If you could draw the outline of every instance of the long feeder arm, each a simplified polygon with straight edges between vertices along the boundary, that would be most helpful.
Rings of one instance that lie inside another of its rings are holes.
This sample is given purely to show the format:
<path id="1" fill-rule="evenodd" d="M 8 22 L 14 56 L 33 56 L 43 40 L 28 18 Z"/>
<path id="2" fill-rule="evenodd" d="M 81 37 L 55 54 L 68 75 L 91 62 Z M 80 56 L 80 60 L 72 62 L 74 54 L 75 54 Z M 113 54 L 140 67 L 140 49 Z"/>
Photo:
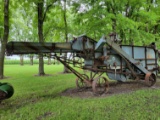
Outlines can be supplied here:
<path id="1" fill-rule="evenodd" d="M 47 53 L 54 53 L 52 52 L 58 53 L 62 52 L 64 53 L 73 51 L 72 50 L 71 43 L 44 43 L 40 42 L 42 43 L 38 42 L 9 42 L 6 47 L 7 51 L 7 55 L 18 54 L 32 54 Z"/>

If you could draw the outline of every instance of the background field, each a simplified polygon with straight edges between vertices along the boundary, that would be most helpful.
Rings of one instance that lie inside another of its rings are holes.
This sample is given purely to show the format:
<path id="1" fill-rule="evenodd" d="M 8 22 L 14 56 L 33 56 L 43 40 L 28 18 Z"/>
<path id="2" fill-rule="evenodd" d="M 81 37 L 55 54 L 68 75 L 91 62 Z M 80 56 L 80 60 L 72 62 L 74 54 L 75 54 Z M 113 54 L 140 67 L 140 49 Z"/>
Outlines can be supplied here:
<path id="1" fill-rule="evenodd" d="M 74 97 L 70 97 L 62 96 L 60 93 L 69 88 L 75 88 L 75 76 L 71 74 L 63 74 L 59 73 L 63 70 L 63 65 L 45 65 L 45 73 L 51 75 L 49 76 L 41 77 L 35 76 L 38 71 L 38 65 L 32 65 L 34 66 L 26 65 L 22 66 L 18 65 L 5 65 L 5 74 L 8 78 L 4 80 L 0 81 L 1 82 L 7 82 L 11 83 L 14 87 L 15 92 L 12 98 L 8 99 L 4 101 L 0 104 L 0 120 L 44 120 L 42 119 L 49 120 L 160 120 L 160 89 L 152 89 L 138 90 L 134 92 L 109 96 L 107 97 L 92 97 L 86 98 Z"/>

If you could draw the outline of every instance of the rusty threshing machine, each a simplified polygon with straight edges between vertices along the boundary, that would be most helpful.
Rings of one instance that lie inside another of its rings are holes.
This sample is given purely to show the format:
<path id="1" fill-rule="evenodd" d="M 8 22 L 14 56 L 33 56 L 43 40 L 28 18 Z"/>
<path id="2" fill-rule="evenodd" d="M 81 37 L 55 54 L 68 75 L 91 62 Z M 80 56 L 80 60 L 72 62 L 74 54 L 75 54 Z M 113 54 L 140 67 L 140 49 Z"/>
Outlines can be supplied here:
<path id="1" fill-rule="evenodd" d="M 102 37 L 98 42 L 86 36 L 87 35 L 80 36 L 71 41 L 67 43 L 51 43 L 29 42 L 9 42 L 7 45 L 7 55 L 20 54 L 41 54 L 39 53 L 47 54 L 51 54 L 51 56 L 59 61 L 74 74 L 77 76 L 76 83 L 77 87 L 80 88 L 88 87 L 92 87 L 93 92 L 100 94 L 108 92 L 109 85 L 108 78 L 115 80 L 119 81 L 124 82 L 132 80 L 140 80 L 145 82 L 149 86 L 154 85 L 156 81 L 156 77 L 159 71 L 158 60 L 158 52 L 154 44 L 146 46 L 123 45 L 117 44 L 118 38 L 116 34 L 112 34 L 107 37 Z M 85 70 L 90 71 L 90 73 L 85 73 L 83 74 L 74 68 L 79 67 Z M 63 55 L 61 55 L 65 53 L 70 53 L 70 56 Z M 104 72 L 109 78 L 103 76 Z M 1 85 L 0 90 L 1 92 Z"/>

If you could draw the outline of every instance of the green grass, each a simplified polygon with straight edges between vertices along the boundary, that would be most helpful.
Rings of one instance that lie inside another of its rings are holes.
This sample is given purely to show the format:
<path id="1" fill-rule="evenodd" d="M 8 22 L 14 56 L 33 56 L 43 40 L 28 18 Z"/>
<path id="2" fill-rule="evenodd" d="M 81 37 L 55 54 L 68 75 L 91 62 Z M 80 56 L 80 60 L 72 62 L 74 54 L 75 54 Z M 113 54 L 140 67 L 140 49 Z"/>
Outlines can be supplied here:
<path id="1" fill-rule="evenodd" d="M 60 93 L 68 88 L 72 88 L 75 87 L 75 76 L 71 74 L 59 74 L 63 69 L 63 65 L 45 65 L 45 72 L 53 76 L 49 76 L 41 77 L 35 76 L 38 72 L 38 65 L 32 65 L 34 66 L 26 65 L 22 66 L 18 65 L 5 65 L 5 75 L 10 78 L 0 81 L 3 82 L 7 82 L 11 83 L 14 87 L 15 92 L 12 98 L 3 101 L 0 105 L 0 120 L 160 120 L 160 90 L 158 89 L 138 90 L 131 93 L 115 95 L 107 97 L 82 98 L 76 97 L 65 97 L 60 95 Z"/>
<path id="2" fill-rule="evenodd" d="M 4 60 L 5 65 L 13 65 L 20 64 L 20 60 L 15 60 L 5 59 L 5 62 Z M 27 60 L 25 59 L 24 58 L 23 63 L 24 65 L 28 64 L 29 65 L 30 64 L 30 60 L 28 58 Z M 33 62 L 33 64 L 38 64 L 39 62 L 39 60 L 38 59 L 34 59 Z M 55 63 L 58 64 L 58 62 L 53 60 L 51 61 L 54 65 Z M 45 59 L 44 62 L 44 64 L 48 64 L 48 60 Z"/>

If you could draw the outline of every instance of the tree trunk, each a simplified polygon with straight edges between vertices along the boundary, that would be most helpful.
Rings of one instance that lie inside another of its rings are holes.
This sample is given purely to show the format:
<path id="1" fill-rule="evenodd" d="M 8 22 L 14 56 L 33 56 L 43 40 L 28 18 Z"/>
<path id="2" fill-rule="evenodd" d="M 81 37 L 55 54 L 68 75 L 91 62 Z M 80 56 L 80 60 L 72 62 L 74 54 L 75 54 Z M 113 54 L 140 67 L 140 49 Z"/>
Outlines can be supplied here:
<path id="1" fill-rule="evenodd" d="M 115 34 L 116 32 L 116 19 L 112 19 L 112 30 Z"/>
<path id="2" fill-rule="evenodd" d="M 2 41 L 1 45 L 0 58 L 0 66 L 3 66 L 1 67 L 0 68 L 0 79 L 3 79 L 4 77 L 4 64 L 5 50 L 5 45 Z"/>
<path id="3" fill-rule="evenodd" d="M 39 54 L 39 74 L 37 75 L 42 76 L 44 76 L 45 75 L 44 70 L 44 65 L 43 54 Z"/>
<path id="4" fill-rule="evenodd" d="M 23 66 L 24 64 L 23 59 L 23 55 L 20 55 L 20 65 Z"/>
<path id="5" fill-rule="evenodd" d="M 38 30 L 39 42 L 44 42 L 43 37 L 43 6 L 44 0 L 42 0 L 38 2 Z M 41 76 L 45 75 L 44 68 L 43 54 L 39 54 L 39 75 Z"/>
<path id="6" fill-rule="evenodd" d="M 0 59 L 0 79 L 3 79 L 4 77 L 4 63 L 5 53 L 6 45 L 8 40 L 9 32 L 9 0 L 4 0 L 4 30 L 3 39 L 1 40 L 1 44 Z"/>
<path id="7" fill-rule="evenodd" d="M 51 54 L 49 54 L 48 59 L 48 65 L 51 65 Z"/>
<path id="8" fill-rule="evenodd" d="M 55 60 L 55 64 L 58 64 L 59 66 L 60 62 L 56 59 Z"/>
<path id="9" fill-rule="evenodd" d="M 48 65 L 51 65 L 51 58 L 48 58 Z"/>
<path id="10" fill-rule="evenodd" d="M 30 65 L 33 65 L 33 55 L 30 55 Z"/>
<path id="11" fill-rule="evenodd" d="M 134 42 L 132 36 L 132 30 L 130 28 L 129 33 L 129 45 L 134 45 Z"/>
<path id="12" fill-rule="evenodd" d="M 154 27 L 153 33 L 156 37 L 156 35 L 158 31 L 159 24 L 156 24 Z M 155 42 L 159 41 L 158 40 L 157 36 L 155 39 Z M 158 21 L 159 23 L 160 21 L 160 20 Z"/>
<path id="13" fill-rule="evenodd" d="M 125 34 L 123 30 L 121 28 L 120 32 L 121 44 L 123 43 L 126 44 L 127 43 L 126 40 Z"/>
<path id="14" fill-rule="evenodd" d="M 65 39 L 67 43 L 68 41 L 68 27 L 66 13 L 66 0 L 64 0 L 64 11 L 63 16 L 65 27 Z M 64 69 L 63 73 L 70 73 L 70 72 L 64 65 Z M 67 58 L 67 53 L 65 53 L 65 58 Z"/>

